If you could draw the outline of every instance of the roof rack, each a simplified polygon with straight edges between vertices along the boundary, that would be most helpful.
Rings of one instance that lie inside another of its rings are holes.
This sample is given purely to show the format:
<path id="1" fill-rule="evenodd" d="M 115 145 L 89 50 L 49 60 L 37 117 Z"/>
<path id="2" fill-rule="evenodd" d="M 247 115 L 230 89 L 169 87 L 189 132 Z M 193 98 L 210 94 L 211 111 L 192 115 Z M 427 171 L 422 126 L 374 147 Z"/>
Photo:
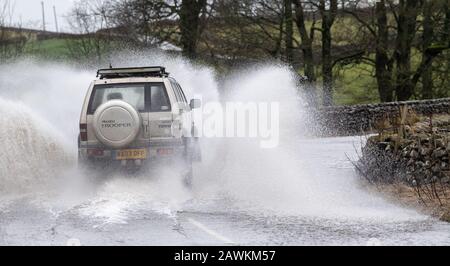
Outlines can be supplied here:
<path id="1" fill-rule="evenodd" d="M 152 66 L 150 67 L 143 67 L 121 68 L 117 68 L 99 69 L 97 72 L 97 76 L 101 79 L 121 78 L 128 77 L 166 77 L 170 74 L 165 71 L 165 67 L 159 66 Z"/>

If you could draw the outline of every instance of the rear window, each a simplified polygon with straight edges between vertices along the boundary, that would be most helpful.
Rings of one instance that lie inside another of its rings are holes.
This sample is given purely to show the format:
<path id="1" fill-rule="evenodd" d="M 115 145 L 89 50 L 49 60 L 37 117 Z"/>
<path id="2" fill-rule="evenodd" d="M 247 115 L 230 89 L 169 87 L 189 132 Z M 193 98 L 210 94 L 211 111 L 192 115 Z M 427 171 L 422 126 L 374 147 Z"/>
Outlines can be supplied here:
<path id="1" fill-rule="evenodd" d="M 153 111 L 151 112 L 164 111 L 170 111 L 170 106 L 169 101 L 165 87 L 163 83 L 145 83 L 133 84 L 127 83 L 129 84 L 108 84 L 96 85 L 93 90 L 88 109 L 88 114 L 93 114 L 99 106 L 111 100 L 121 100 L 127 102 L 140 112 Z"/>

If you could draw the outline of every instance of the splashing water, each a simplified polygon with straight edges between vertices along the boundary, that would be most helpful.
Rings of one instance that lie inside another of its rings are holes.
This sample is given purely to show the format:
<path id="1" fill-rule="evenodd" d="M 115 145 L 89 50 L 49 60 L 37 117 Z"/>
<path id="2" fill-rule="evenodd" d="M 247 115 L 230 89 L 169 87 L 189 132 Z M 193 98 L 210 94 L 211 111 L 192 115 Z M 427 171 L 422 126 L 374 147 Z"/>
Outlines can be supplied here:
<path id="1" fill-rule="evenodd" d="M 109 221 L 119 221 L 121 217 L 146 203 L 146 208 L 153 204 L 162 208 L 170 208 L 186 200 L 186 192 L 179 179 L 169 178 L 178 174 L 165 168 L 156 174 L 160 178 L 148 178 L 149 172 L 137 177 L 131 177 L 118 173 L 109 176 L 108 181 L 95 189 L 94 199 L 88 199 L 93 185 L 91 178 L 75 169 L 77 152 L 76 147 L 78 132 L 78 123 L 81 107 L 89 84 L 95 77 L 96 69 L 81 69 L 61 64 L 25 60 L 11 65 L 0 66 L 0 105 L 2 131 L 2 144 L 7 142 L 8 152 L 0 155 L 0 189 L 19 196 L 31 192 L 38 194 L 43 191 L 38 186 L 44 186 L 48 195 L 60 194 L 56 199 L 47 199 L 42 194 L 34 203 L 49 205 L 49 201 L 54 201 L 49 208 L 57 207 L 58 209 L 71 208 L 80 204 L 80 214 L 104 218 Z M 135 65 L 165 65 L 182 85 L 187 96 L 201 94 L 203 100 L 218 100 L 218 95 L 213 72 L 209 68 L 194 66 L 178 57 L 171 57 L 160 54 L 145 55 L 136 54 L 132 55 L 118 55 L 115 65 L 125 67 L 130 60 Z M 84 200 L 91 200 L 91 203 L 85 204 Z M 62 165 L 61 160 L 70 163 Z M 16 132 L 24 132 L 22 136 Z M 24 133 L 27 138 L 23 140 Z"/>
<path id="2" fill-rule="evenodd" d="M 272 66 L 261 66 L 230 79 L 224 87 L 228 94 L 226 101 L 259 102 L 278 102 L 280 106 L 280 141 L 278 147 L 271 149 L 261 149 L 258 141 L 246 138 L 217 140 L 205 153 L 219 155 L 210 161 L 210 165 L 204 165 L 207 170 L 198 177 L 201 184 L 208 184 L 208 179 L 211 186 L 199 185 L 199 190 L 204 193 L 201 197 L 210 194 L 213 198 L 218 194 L 232 201 L 230 209 L 269 215 L 325 217 L 333 219 L 339 218 L 378 219 L 411 219 L 420 217 L 414 211 L 410 211 L 388 204 L 378 197 L 371 195 L 357 187 L 358 181 L 353 171 L 351 163 L 345 160 L 345 154 L 354 151 L 339 150 L 339 139 L 307 139 L 302 135 L 305 130 L 303 120 L 305 115 L 302 111 L 303 102 L 299 98 L 295 80 L 291 72 L 286 67 Z M 336 173 L 331 165 L 335 163 L 334 153 L 330 157 L 331 150 L 341 152 L 341 166 L 348 169 L 342 177 L 342 172 Z M 330 150 L 320 150 L 324 146 Z M 209 171 L 210 167 L 217 170 Z"/>
<path id="3" fill-rule="evenodd" d="M 0 143 L 2 143 L 2 151 L 0 155 L 0 192 L 2 195 L 32 190 L 41 185 L 45 185 L 48 181 L 48 179 L 53 177 L 65 167 L 69 166 L 74 161 L 74 157 L 64 145 L 63 137 L 46 121 L 35 115 L 32 110 L 23 104 L 0 99 Z"/>
<path id="4" fill-rule="evenodd" d="M 245 138 L 227 139 L 203 139 L 203 161 L 195 167 L 195 178 L 194 189 L 191 193 L 184 188 L 174 172 L 167 169 L 154 173 L 131 177 L 116 173 L 94 189 L 93 195 L 84 196 L 64 206 L 65 193 L 74 189 L 64 188 L 64 184 L 71 186 L 73 180 L 84 178 L 73 168 L 75 164 L 77 130 L 79 114 L 87 87 L 96 74 L 94 69 L 81 70 L 63 65 L 26 61 L 0 67 L 0 142 L 6 145 L 6 152 L 0 154 L 0 191 L 7 191 L 25 186 L 33 187 L 35 183 L 51 183 L 50 179 L 61 178 L 55 188 L 59 191 L 58 203 L 62 209 L 77 206 L 78 214 L 100 220 L 104 223 L 126 223 L 127 219 L 141 210 L 152 210 L 172 216 L 178 211 L 232 211 L 263 215 L 302 216 L 350 219 L 380 219 L 401 220 L 424 219 L 415 212 L 394 206 L 358 188 L 357 179 L 346 159 L 336 163 L 336 152 L 340 153 L 339 158 L 345 158 L 345 152 L 352 152 L 342 148 L 339 139 L 312 140 L 302 137 L 302 105 L 293 76 L 287 68 L 280 66 L 258 66 L 227 79 L 222 88 L 227 94 L 220 100 L 250 102 L 278 102 L 280 106 L 280 142 L 278 147 L 273 149 L 261 149 L 257 140 Z M 205 102 L 218 101 L 220 95 L 213 71 L 209 68 L 193 65 L 179 57 L 172 57 L 161 54 L 141 54 L 119 54 L 114 61 L 114 66 L 147 65 L 163 65 L 179 81 L 189 98 L 199 94 Z M 332 165 L 337 163 L 346 169 L 336 172 Z M 48 198 L 45 204 L 54 205 Z"/>

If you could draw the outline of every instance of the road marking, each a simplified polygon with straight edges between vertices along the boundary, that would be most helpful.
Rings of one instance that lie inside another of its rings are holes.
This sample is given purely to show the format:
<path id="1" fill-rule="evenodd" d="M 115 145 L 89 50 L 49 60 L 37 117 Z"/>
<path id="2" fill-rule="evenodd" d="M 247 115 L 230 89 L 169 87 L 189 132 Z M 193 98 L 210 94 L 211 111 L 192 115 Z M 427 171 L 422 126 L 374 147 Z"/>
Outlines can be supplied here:
<path id="1" fill-rule="evenodd" d="M 191 218 L 188 218 L 188 221 L 193 225 L 197 227 L 211 236 L 227 244 L 237 245 L 236 244 L 236 243 L 228 238 L 224 236 L 223 236 L 216 232 L 206 227 L 206 226 L 199 222 Z"/>

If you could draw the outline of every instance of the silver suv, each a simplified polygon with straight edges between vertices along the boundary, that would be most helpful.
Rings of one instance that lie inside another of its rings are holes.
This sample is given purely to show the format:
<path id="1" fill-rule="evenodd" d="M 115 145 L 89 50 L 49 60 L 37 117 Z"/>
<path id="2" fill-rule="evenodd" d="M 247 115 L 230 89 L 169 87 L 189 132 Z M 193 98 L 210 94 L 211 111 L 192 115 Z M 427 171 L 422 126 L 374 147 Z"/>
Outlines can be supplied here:
<path id="1" fill-rule="evenodd" d="M 142 68 L 120 68 L 100 69 L 97 73 L 98 79 L 92 82 L 87 92 L 80 117 L 80 132 L 78 141 L 79 159 L 80 164 L 102 166 L 114 164 L 126 167 L 134 167 L 156 162 L 177 159 L 186 167 L 186 181 L 190 183 L 192 176 L 192 160 L 199 159 L 200 153 L 196 135 L 196 129 L 192 115 L 192 110 L 201 106 L 200 100 L 192 99 L 189 103 L 181 87 L 175 79 L 169 76 L 164 67 L 144 67 Z"/>

